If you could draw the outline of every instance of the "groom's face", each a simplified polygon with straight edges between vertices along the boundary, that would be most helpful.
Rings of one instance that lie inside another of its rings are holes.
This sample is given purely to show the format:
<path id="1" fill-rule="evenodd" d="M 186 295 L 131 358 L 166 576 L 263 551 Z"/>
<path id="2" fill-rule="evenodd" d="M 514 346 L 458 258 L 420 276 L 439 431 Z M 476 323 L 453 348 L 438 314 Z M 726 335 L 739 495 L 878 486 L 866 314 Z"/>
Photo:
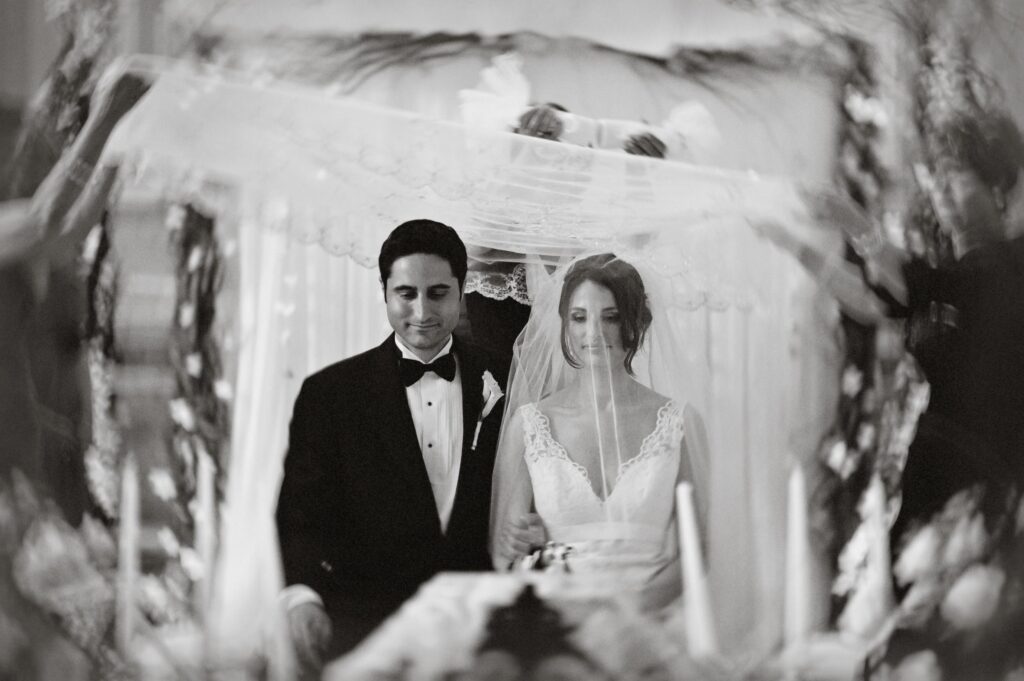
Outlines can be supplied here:
<path id="1" fill-rule="evenodd" d="M 423 361 L 430 361 L 445 344 L 457 325 L 460 317 L 462 292 L 447 260 L 439 256 L 431 254 L 413 254 L 396 259 L 391 267 L 390 275 L 384 285 L 389 323 L 404 343 Z"/>

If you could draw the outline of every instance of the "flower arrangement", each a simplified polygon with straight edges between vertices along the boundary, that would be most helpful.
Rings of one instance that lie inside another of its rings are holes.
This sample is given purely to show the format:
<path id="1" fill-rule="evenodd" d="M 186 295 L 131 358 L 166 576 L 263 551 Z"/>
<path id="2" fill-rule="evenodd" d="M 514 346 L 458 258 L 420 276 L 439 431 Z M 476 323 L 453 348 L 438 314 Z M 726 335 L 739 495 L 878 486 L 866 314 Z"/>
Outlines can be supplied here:
<path id="1" fill-rule="evenodd" d="M 172 360 L 176 376 L 176 396 L 168 403 L 173 425 L 172 445 L 177 457 L 180 487 L 183 493 L 180 501 L 187 509 L 196 492 L 198 460 L 207 455 L 218 470 L 226 453 L 230 426 L 228 412 L 231 390 L 222 377 L 221 353 L 214 331 L 216 300 L 223 278 L 223 264 L 214 221 L 190 206 L 172 206 L 166 223 L 177 255 L 177 294 L 172 349 Z"/>
<path id="2" fill-rule="evenodd" d="M 1005 496 L 976 487 L 955 494 L 931 520 L 911 533 L 894 567 L 895 582 L 906 593 L 892 617 L 893 632 L 886 649 L 885 666 L 894 669 L 909 666 L 932 665 L 942 676 L 931 675 L 920 678 L 972 679 L 1008 679 L 1024 672 L 1024 602 L 1024 503 L 1015 491 Z"/>
<path id="3" fill-rule="evenodd" d="M 88 314 L 85 332 L 87 343 L 87 361 L 92 391 L 92 438 L 84 457 L 89 491 L 104 516 L 110 520 L 117 518 L 119 469 L 122 458 L 122 443 L 113 378 L 113 371 L 116 361 L 114 318 L 118 297 L 118 267 L 112 251 L 109 230 L 105 219 L 90 233 L 83 250 L 82 261 L 87 270 Z"/>

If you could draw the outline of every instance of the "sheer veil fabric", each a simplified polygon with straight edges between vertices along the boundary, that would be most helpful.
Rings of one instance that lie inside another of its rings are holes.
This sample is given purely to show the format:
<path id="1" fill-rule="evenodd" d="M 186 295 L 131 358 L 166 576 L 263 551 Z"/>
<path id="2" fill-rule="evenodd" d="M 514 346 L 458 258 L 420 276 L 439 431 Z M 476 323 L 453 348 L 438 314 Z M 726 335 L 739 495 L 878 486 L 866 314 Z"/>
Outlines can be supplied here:
<path id="1" fill-rule="evenodd" d="M 829 421 L 835 396 L 835 305 L 797 265 L 750 226 L 781 231 L 784 237 L 831 258 L 839 252 L 841 236 L 819 225 L 801 196 L 830 190 L 803 186 L 791 180 L 633 157 L 497 132 L 478 131 L 293 85 L 256 83 L 228 73 L 145 59 L 129 66 L 159 74 L 153 89 L 116 132 L 106 153 L 123 160 L 128 180 L 158 187 L 172 199 L 196 201 L 239 232 L 241 278 L 239 375 L 224 525 L 211 620 L 236 646 L 259 645 L 268 619 L 279 617 L 276 602 L 280 576 L 272 519 L 284 452 L 290 401 L 302 377 L 350 349 L 341 342 L 355 305 L 379 307 L 374 272 L 346 284 L 330 266 L 342 256 L 371 267 L 384 236 L 401 220 L 427 216 L 452 224 L 468 244 L 489 250 L 493 259 L 527 263 L 535 313 L 517 349 L 518 363 L 508 408 L 541 401 L 568 381 L 559 343 L 558 292 L 569 262 L 586 254 L 613 253 L 641 273 L 654 316 L 646 343 L 633 362 L 638 382 L 702 418 L 708 445 L 700 445 L 699 426 L 687 417 L 682 428 L 705 525 L 709 570 L 721 638 L 734 650 L 769 651 L 781 635 L 786 475 L 793 461 L 807 461 Z M 501 455 L 497 510 L 525 479 L 516 458 Z M 367 300 L 339 301 L 338 290 L 359 291 Z M 366 343 L 384 328 L 382 308 L 378 327 L 365 330 Z M 315 269 L 297 266 L 315 250 Z"/>
<path id="2" fill-rule="evenodd" d="M 662 571 L 673 571 L 668 580 L 679 583 L 679 557 L 673 500 L 676 481 L 686 479 L 694 485 L 700 517 L 707 517 L 709 482 L 709 457 L 705 430 L 696 405 L 709 406 L 697 386 L 708 384 L 703 355 L 687 342 L 687 309 L 674 304 L 673 287 L 683 283 L 673 269 L 658 268 L 656 249 L 622 254 L 598 254 L 578 257 L 548 274 L 546 268 L 534 268 L 532 317 L 516 343 L 501 437 L 495 467 L 492 503 L 492 555 L 499 570 L 514 558 L 502 540 L 507 524 L 533 509 L 543 516 L 549 539 L 574 546 L 568 560 L 572 571 L 608 577 L 617 588 L 640 589 Z M 625 367 L 627 351 L 639 340 L 634 322 L 645 319 L 644 307 L 650 311 L 650 325 L 630 362 L 631 377 Z M 603 297 L 579 277 L 585 269 L 593 281 L 612 279 Z M 667 605 L 666 598 L 655 598 L 654 607 Z"/>

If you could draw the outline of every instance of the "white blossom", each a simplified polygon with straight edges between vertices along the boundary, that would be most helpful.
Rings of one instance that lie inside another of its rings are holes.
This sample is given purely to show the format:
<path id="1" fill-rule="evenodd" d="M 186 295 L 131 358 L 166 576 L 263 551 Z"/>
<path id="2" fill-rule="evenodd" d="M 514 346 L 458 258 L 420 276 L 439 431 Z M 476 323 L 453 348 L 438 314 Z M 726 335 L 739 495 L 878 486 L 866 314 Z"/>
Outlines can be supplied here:
<path id="1" fill-rule="evenodd" d="M 890 578 L 887 572 L 885 574 L 873 575 L 868 571 L 861 582 L 847 602 L 838 621 L 838 627 L 840 631 L 853 634 L 863 639 L 867 639 L 884 623 L 890 612 L 890 599 L 882 596 L 883 590 L 891 587 L 887 582 Z"/>
<path id="2" fill-rule="evenodd" d="M 93 562 L 101 568 L 107 569 L 112 568 L 116 565 L 117 557 L 117 548 L 112 534 L 103 524 L 90 514 L 86 513 L 83 517 L 79 532 Z"/>
<path id="3" fill-rule="evenodd" d="M 169 502 L 177 497 L 177 490 L 173 479 L 169 472 L 165 468 L 157 467 L 149 471 L 148 478 L 151 490 L 155 496 L 166 502 Z"/>
<path id="4" fill-rule="evenodd" d="M 203 363 L 201 353 L 194 352 L 187 355 L 185 359 L 185 368 L 188 375 L 194 378 L 198 378 L 201 376 Z"/>
<path id="5" fill-rule="evenodd" d="M 847 458 L 847 447 L 845 441 L 839 437 L 829 449 L 826 461 L 829 467 L 838 474 L 843 470 L 845 462 Z"/>
<path id="6" fill-rule="evenodd" d="M 901 552 L 894 567 L 894 573 L 900 585 L 905 585 L 919 580 L 936 572 L 939 567 L 939 556 L 942 543 L 942 538 L 940 533 L 934 525 L 929 524 L 916 532 Z"/>
<path id="7" fill-rule="evenodd" d="M 866 566 L 870 549 L 869 536 L 865 524 L 861 523 L 842 550 L 838 558 L 839 574 L 833 584 L 833 592 L 837 595 L 844 595 L 855 589 L 862 580 L 862 576 Z"/>
<path id="8" fill-rule="evenodd" d="M 187 271 L 191 273 L 198 269 L 202 262 L 204 254 L 203 248 L 199 245 L 195 245 L 190 252 L 187 264 Z"/>
<path id="9" fill-rule="evenodd" d="M 503 391 L 497 381 L 489 371 L 484 371 L 482 376 L 483 394 L 484 405 L 481 411 L 480 419 L 484 419 L 489 414 L 495 405 L 504 395 Z"/>
<path id="10" fill-rule="evenodd" d="M 195 418 L 191 408 L 183 398 L 177 398 L 169 401 L 169 406 L 172 419 L 182 428 L 188 432 L 193 432 L 195 428 Z"/>
<path id="11" fill-rule="evenodd" d="M 168 210 L 165 222 L 165 227 L 170 231 L 176 231 L 181 229 L 184 225 L 187 214 L 185 208 L 180 205 L 176 204 L 171 206 Z"/>
<path id="12" fill-rule="evenodd" d="M 987 540 L 987 535 L 984 525 L 984 520 L 981 514 L 976 514 L 972 517 L 964 516 L 959 519 L 948 539 L 943 554 L 943 563 L 947 568 L 958 569 L 978 559 L 984 551 Z"/>
<path id="13" fill-rule="evenodd" d="M 988 621 L 994 613 L 999 603 L 999 598 L 1005 579 L 1005 573 L 999 568 L 986 565 L 974 565 L 967 569 L 954 583 L 943 600 L 940 609 L 942 616 L 952 625 L 958 629 L 967 630 L 976 628 Z"/>
<path id="14" fill-rule="evenodd" d="M 857 445 L 859 450 L 864 451 L 870 450 L 874 443 L 876 430 L 874 425 L 870 423 L 862 423 L 858 429 L 857 440 Z"/>
<path id="15" fill-rule="evenodd" d="M 191 581 L 196 581 L 202 578 L 204 574 L 204 566 L 202 561 L 197 552 L 193 549 L 189 547 L 183 547 L 180 552 L 180 561 L 182 568 Z"/>
<path id="16" fill-rule="evenodd" d="M 231 401 L 233 397 L 233 388 L 228 380 L 220 379 L 215 381 L 213 386 L 216 397 L 222 401 L 227 402 Z"/>
<path id="17" fill-rule="evenodd" d="M 842 393 L 850 397 L 855 397 L 860 391 L 863 384 L 863 374 L 856 366 L 850 365 L 844 371 L 842 377 Z"/>
<path id="18" fill-rule="evenodd" d="M 164 525 L 157 533 L 157 539 L 167 555 L 173 557 L 178 555 L 180 550 L 180 544 L 174 532 L 169 528 Z"/>
<path id="19" fill-rule="evenodd" d="M 892 677 L 893 681 L 942 681 L 943 675 L 936 654 L 930 650 L 924 650 L 910 654 L 903 659 L 894 671 Z"/>
<path id="20" fill-rule="evenodd" d="M 942 596 L 942 585 L 938 578 L 930 576 L 916 581 L 900 603 L 901 621 L 903 625 L 911 628 L 924 625 L 930 617 Z"/>
<path id="21" fill-rule="evenodd" d="M 181 328 L 190 328 L 194 322 L 195 316 L 195 307 L 190 303 L 186 302 L 179 307 L 178 316 L 178 323 Z"/>

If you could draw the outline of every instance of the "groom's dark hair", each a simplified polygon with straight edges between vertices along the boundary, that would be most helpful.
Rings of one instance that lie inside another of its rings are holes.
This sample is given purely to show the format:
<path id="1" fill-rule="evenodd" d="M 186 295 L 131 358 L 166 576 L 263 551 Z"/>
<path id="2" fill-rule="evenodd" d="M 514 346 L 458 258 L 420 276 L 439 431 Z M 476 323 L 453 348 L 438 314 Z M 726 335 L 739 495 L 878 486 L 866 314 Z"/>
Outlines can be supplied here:
<path id="1" fill-rule="evenodd" d="M 459 283 L 460 290 L 463 288 L 468 267 L 468 258 L 465 245 L 454 229 L 442 223 L 427 219 L 418 219 L 405 222 L 394 229 L 382 245 L 378 260 L 381 282 L 385 289 L 391 273 L 391 267 L 396 260 L 409 255 L 420 254 L 436 255 L 446 260 Z"/>

